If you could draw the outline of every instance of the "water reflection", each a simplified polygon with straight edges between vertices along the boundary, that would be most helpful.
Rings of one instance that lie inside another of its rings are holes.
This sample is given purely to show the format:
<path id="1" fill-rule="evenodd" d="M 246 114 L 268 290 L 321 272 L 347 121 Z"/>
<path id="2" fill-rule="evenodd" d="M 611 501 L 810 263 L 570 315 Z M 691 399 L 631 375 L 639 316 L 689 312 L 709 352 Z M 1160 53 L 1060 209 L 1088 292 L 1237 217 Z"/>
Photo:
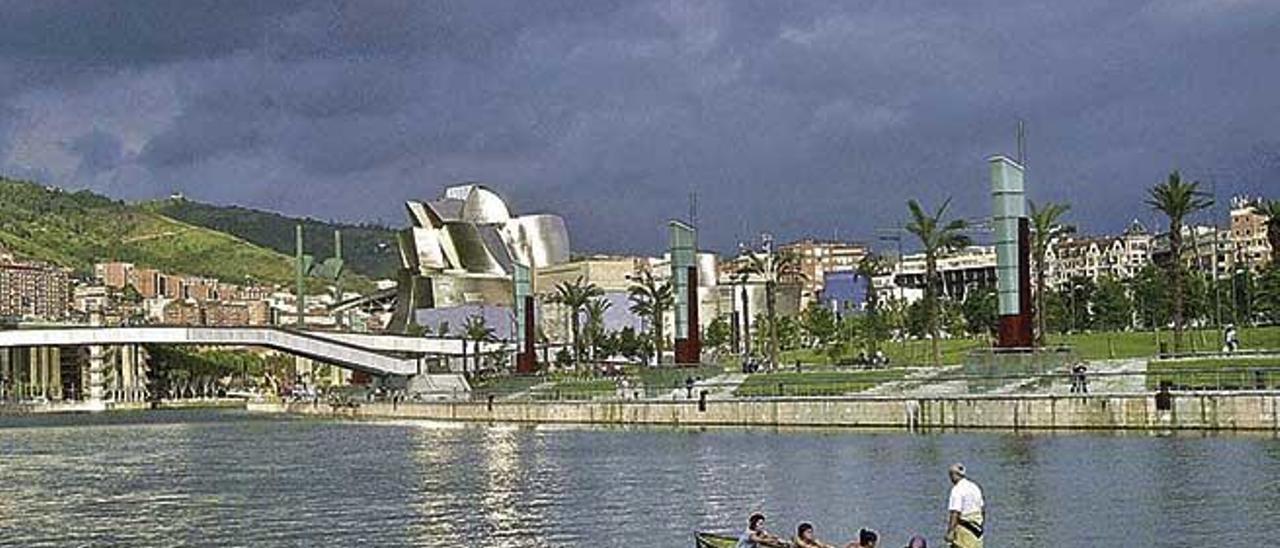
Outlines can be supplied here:
<path id="1" fill-rule="evenodd" d="M 194 413 L 130 418 L 68 418 L 0 430 L 0 545 L 467 546 L 687 546 L 695 528 L 739 529 L 749 511 L 765 510 L 775 531 L 790 534 L 801 519 L 815 522 L 824 539 L 845 540 L 863 526 L 880 530 L 887 546 L 902 545 L 910 534 L 921 533 L 940 546 L 947 486 L 944 468 L 951 461 L 964 460 L 989 495 L 991 545 L 1029 547 L 1061 542 L 1097 546 L 1154 546 L 1268 544 L 1280 531 L 1280 444 L 1274 438 L 1230 436 L 1032 435 L 998 433 L 909 435 L 892 432 L 541 428 L 415 422 L 367 423 Z"/>

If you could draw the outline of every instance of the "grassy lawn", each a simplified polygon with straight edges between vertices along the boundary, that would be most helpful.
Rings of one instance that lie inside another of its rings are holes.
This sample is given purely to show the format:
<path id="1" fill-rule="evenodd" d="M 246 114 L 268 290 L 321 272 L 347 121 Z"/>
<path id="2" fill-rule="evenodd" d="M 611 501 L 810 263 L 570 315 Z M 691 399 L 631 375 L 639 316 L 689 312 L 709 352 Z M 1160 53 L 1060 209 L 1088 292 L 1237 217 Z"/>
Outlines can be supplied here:
<path id="1" fill-rule="evenodd" d="M 904 369 L 887 369 L 866 371 L 821 371 L 805 373 L 783 372 L 754 374 L 747 377 L 746 381 L 735 391 L 735 396 L 744 397 L 840 395 L 865 390 L 882 383 L 902 379 L 908 371 Z"/>
<path id="2" fill-rule="evenodd" d="M 498 397 L 502 397 L 527 390 L 547 380 L 543 377 L 537 376 L 511 375 L 513 376 L 501 376 L 488 378 L 482 381 L 476 381 L 472 383 L 472 397 L 478 399 L 486 399 L 489 394 Z"/>
<path id="3" fill-rule="evenodd" d="M 1171 351 L 1173 332 L 1162 329 L 1158 334 L 1150 331 L 1134 332 L 1113 332 L 1110 336 L 1115 358 L 1149 357 L 1158 353 L 1158 342 L 1164 342 Z M 1105 359 L 1110 356 L 1107 333 L 1082 333 L 1065 336 L 1052 334 L 1049 338 L 1050 344 L 1071 344 L 1084 359 Z M 1280 326 L 1241 328 L 1239 336 L 1242 349 L 1280 349 Z M 1222 345 L 1222 333 L 1217 330 L 1205 329 L 1201 330 L 1190 330 L 1184 333 L 1184 352 L 1211 352 L 1219 350 Z"/>
<path id="4" fill-rule="evenodd" d="M 531 393 L 532 399 L 543 400 L 571 400 L 605 398 L 612 397 L 617 394 L 617 384 L 615 380 L 607 378 L 589 379 L 577 378 L 556 381 L 552 387 L 537 390 Z"/>
<path id="5" fill-rule="evenodd" d="M 1280 388 L 1280 357 L 1271 356 L 1267 357 L 1251 357 L 1200 359 L 1154 360 L 1148 363 L 1147 385 L 1149 389 L 1156 389 L 1162 381 L 1169 381 L 1175 389 L 1191 390 L 1202 389 L 1239 389 Z"/>
<path id="6" fill-rule="evenodd" d="M 1080 357 L 1087 360 L 1150 357 L 1157 355 L 1159 342 L 1165 342 L 1167 347 L 1172 350 L 1172 331 L 1162 330 L 1158 334 L 1148 331 L 1075 333 L 1067 335 L 1050 334 L 1047 342 L 1051 345 L 1070 345 Z M 884 342 L 881 347 L 893 365 L 909 366 L 930 364 L 930 343 L 926 340 L 911 340 L 904 342 Z M 1280 349 L 1280 325 L 1254 328 L 1241 328 L 1239 335 L 1242 350 L 1267 349 Z M 940 340 L 943 365 L 960 364 L 971 350 L 985 347 L 990 343 L 985 340 L 965 338 Z M 1184 352 L 1212 352 L 1220 349 L 1222 333 L 1218 329 L 1188 330 L 1184 335 Z M 826 355 L 814 348 L 782 352 L 780 359 L 784 366 L 798 360 L 807 364 L 831 364 Z"/>
<path id="7" fill-rule="evenodd" d="M 929 340 L 911 340 L 904 342 L 882 342 L 880 348 L 890 360 L 891 365 L 900 366 L 929 365 L 931 353 Z M 940 341 L 940 350 L 944 364 L 960 364 L 970 350 L 984 346 L 985 342 L 967 338 L 965 339 L 947 339 Z M 827 354 L 818 349 L 799 349 L 780 352 L 780 365 L 785 368 L 799 361 L 803 364 L 833 365 Z M 855 354 L 843 357 L 847 360 L 857 356 Z"/>
<path id="8" fill-rule="evenodd" d="M 720 375 L 725 372 L 725 368 L 718 366 L 707 366 L 683 368 L 667 367 L 652 367 L 636 366 L 626 368 L 626 373 L 629 379 L 643 384 L 647 391 L 655 389 L 672 389 L 684 386 L 687 378 L 691 376 L 697 379 L 706 379 Z"/>

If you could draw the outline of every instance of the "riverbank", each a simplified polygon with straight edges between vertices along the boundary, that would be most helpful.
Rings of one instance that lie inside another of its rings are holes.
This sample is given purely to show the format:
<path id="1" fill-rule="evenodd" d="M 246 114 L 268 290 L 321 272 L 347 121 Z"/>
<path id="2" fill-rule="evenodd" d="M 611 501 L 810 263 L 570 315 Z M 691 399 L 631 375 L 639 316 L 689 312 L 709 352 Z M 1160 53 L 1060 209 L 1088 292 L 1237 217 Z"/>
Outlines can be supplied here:
<path id="1" fill-rule="evenodd" d="M 90 402 L 84 401 L 37 403 L 12 403 L 0 404 L 0 416 L 13 415 L 76 413 L 91 413 L 111 411 L 135 411 L 157 409 L 185 409 L 222 408 L 241 409 L 245 407 L 247 400 L 225 398 L 221 399 L 176 400 L 152 402 L 141 401 L 133 402 Z"/>
<path id="2" fill-rule="evenodd" d="M 443 421 L 567 424 L 705 426 L 945 429 L 1229 430 L 1280 431 L 1280 391 L 1172 393 L 1166 402 L 1152 394 L 1122 394 L 1075 396 L 1041 395 L 997 395 L 918 398 L 882 397 L 833 398 L 791 398 L 695 401 L 487 402 L 394 403 L 364 403 L 357 406 L 336 407 L 323 403 L 249 403 L 247 409 L 254 412 L 369 419 L 417 419 Z"/>

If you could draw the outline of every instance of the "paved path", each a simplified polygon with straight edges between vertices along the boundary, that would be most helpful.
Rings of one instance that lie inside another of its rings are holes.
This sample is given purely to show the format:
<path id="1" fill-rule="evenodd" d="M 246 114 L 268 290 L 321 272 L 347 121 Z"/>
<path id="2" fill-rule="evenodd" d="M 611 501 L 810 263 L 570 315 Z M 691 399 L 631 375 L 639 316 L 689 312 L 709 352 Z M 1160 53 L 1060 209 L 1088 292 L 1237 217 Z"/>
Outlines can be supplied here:
<path id="1" fill-rule="evenodd" d="M 939 381 L 934 379 L 942 376 L 957 375 L 961 373 L 962 366 L 956 365 L 951 366 L 918 368 L 901 380 L 882 383 L 859 394 L 869 395 L 926 397 L 962 394 L 967 393 L 967 387 L 965 381 Z"/>
<path id="2" fill-rule="evenodd" d="M 497 398 L 500 401 L 509 401 L 529 399 L 532 393 L 536 391 L 544 391 L 551 390 L 554 386 L 556 382 L 544 382 L 531 386 L 525 390 L 519 391 Z"/>
<path id="3" fill-rule="evenodd" d="M 1087 370 L 1086 377 L 1090 393 L 1130 393 L 1147 391 L 1144 374 L 1147 367 L 1147 358 L 1132 358 L 1130 359 L 1099 360 L 1086 362 Z M 992 393 L 1034 393 L 1071 394 L 1071 377 L 1063 376 L 1054 378 L 1047 386 L 1042 378 L 1038 383 L 1033 379 L 1004 386 Z M 1096 375 L 1103 372 L 1109 375 Z M 1118 372 L 1123 375 L 1110 375 Z"/>
<path id="4" fill-rule="evenodd" d="M 695 382 L 693 393 L 695 399 L 699 396 L 700 390 L 708 390 L 707 399 L 731 399 L 735 390 L 745 381 L 747 375 L 740 373 L 730 373 L 712 377 Z M 687 399 L 687 391 L 683 386 L 661 394 L 651 399 L 664 400 L 682 400 Z"/>

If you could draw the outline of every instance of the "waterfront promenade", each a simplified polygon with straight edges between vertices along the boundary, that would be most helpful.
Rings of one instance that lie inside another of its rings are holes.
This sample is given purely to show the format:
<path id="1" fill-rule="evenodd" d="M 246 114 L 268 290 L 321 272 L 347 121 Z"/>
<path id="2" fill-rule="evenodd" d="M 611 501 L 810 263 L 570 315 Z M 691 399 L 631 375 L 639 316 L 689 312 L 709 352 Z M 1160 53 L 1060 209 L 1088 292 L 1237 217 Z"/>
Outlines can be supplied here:
<path id="1" fill-rule="evenodd" d="M 1156 393 L 1069 395 L 1040 394 L 919 397 L 873 396 L 664 401 L 660 400 L 443 402 L 425 403 L 376 402 L 336 406 L 321 401 L 288 403 L 249 403 L 247 408 L 255 412 L 367 419 L 417 419 L 441 421 L 558 424 L 775 427 L 827 427 L 918 430 L 987 428 L 992 429 L 1188 430 L 1244 430 L 1280 432 L 1280 391 L 1206 391 L 1163 395 Z"/>

